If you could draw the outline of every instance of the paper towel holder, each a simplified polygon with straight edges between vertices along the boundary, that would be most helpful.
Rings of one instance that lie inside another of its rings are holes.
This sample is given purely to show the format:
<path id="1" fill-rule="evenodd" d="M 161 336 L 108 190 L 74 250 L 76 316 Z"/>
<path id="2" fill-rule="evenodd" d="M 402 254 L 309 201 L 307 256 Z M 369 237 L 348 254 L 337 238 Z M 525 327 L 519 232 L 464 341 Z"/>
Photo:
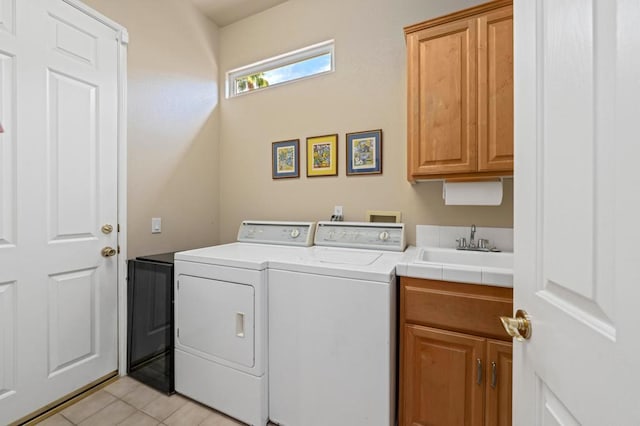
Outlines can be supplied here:
<path id="1" fill-rule="evenodd" d="M 461 177 L 463 178 L 444 179 L 442 185 L 442 197 L 446 206 L 498 206 L 502 204 L 503 198 L 503 186 L 504 180 L 500 177 Z"/>

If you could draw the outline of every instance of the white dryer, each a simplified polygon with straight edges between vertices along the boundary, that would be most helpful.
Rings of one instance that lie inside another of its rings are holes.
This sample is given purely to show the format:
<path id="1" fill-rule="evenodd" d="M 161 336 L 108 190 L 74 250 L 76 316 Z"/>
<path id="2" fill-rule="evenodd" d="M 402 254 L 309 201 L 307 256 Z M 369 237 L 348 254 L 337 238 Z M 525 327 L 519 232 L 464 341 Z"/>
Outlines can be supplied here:
<path id="1" fill-rule="evenodd" d="M 314 224 L 309 222 L 266 222 L 246 221 L 241 224 L 238 235 L 239 242 L 175 253 L 175 387 L 178 392 L 251 425 L 265 426 L 268 420 L 267 342 L 267 266 L 270 259 L 295 259 L 312 243 Z"/>
<path id="2" fill-rule="evenodd" d="M 402 257 L 405 246 L 404 224 L 389 223 L 319 222 L 316 229 L 315 246 L 307 250 L 305 258 L 273 260 L 269 267 L 269 408 L 271 421 L 283 426 L 391 426 L 395 425 L 396 385 L 396 296 L 395 267 Z"/>

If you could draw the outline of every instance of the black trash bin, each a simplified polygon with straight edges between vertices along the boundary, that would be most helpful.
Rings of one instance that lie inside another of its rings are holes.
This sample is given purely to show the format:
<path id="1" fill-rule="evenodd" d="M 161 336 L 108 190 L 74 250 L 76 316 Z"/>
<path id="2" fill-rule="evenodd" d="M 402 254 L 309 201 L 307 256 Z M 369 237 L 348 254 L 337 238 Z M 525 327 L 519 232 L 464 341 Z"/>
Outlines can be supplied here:
<path id="1" fill-rule="evenodd" d="M 128 272 L 127 291 L 128 299 L 127 330 L 128 336 L 127 371 L 130 376 L 164 393 L 171 394 L 175 392 L 173 351 L 174 343 L 174 315 L 173 302 L 174 252 L 140 257 L 128 261 Z"/>

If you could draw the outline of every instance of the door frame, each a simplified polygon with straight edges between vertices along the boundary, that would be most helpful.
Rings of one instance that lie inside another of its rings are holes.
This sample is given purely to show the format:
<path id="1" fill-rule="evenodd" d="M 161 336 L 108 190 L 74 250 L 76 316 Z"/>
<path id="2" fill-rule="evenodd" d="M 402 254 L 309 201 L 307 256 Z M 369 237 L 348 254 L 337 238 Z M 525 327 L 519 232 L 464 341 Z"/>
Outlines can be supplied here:
<path id="1" fill-rule="evenodd" d="M 118 372 L 120 376 L 126 375 L 127 335 L 127 253 L 127 57 L 129 36 L 125 27 L 110 19 L 78 0 L 61 0 L 64 2 L 102 23 L 116 32 L 118 61 L 117 67 L 118 71 L 118 98 L 117 117 L 118 127 L 117 132 L 118 136 L 117 147 L 118 152 L 117 167 L 117 213 L 118 223 L 116 227 L 119 253 L 117 255 L 118 272 L 117 277 L 117 334 L 118 356 Z"/>

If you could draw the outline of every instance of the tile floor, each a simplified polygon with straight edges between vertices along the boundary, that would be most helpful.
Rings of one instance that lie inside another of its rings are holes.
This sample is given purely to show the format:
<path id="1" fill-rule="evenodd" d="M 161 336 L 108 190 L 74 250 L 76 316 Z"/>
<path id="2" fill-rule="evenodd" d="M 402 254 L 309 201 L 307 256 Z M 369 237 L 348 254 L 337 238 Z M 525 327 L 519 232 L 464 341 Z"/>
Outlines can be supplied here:
<path id="1" fill-rule="evenodd" d="M 70 425 L 93 426 L 108 426 L 113 425 L 134 426 L 153 426 L 157 425 L 176 426 L 237 426 L 243 424 L 228 417 L 218 412 L 179 395 L 168 396 L 153 389 L 129 377 L 122 377 L 115 382 L 59 412 L 40 423 L 41 426 L 66 426 Z"/>

